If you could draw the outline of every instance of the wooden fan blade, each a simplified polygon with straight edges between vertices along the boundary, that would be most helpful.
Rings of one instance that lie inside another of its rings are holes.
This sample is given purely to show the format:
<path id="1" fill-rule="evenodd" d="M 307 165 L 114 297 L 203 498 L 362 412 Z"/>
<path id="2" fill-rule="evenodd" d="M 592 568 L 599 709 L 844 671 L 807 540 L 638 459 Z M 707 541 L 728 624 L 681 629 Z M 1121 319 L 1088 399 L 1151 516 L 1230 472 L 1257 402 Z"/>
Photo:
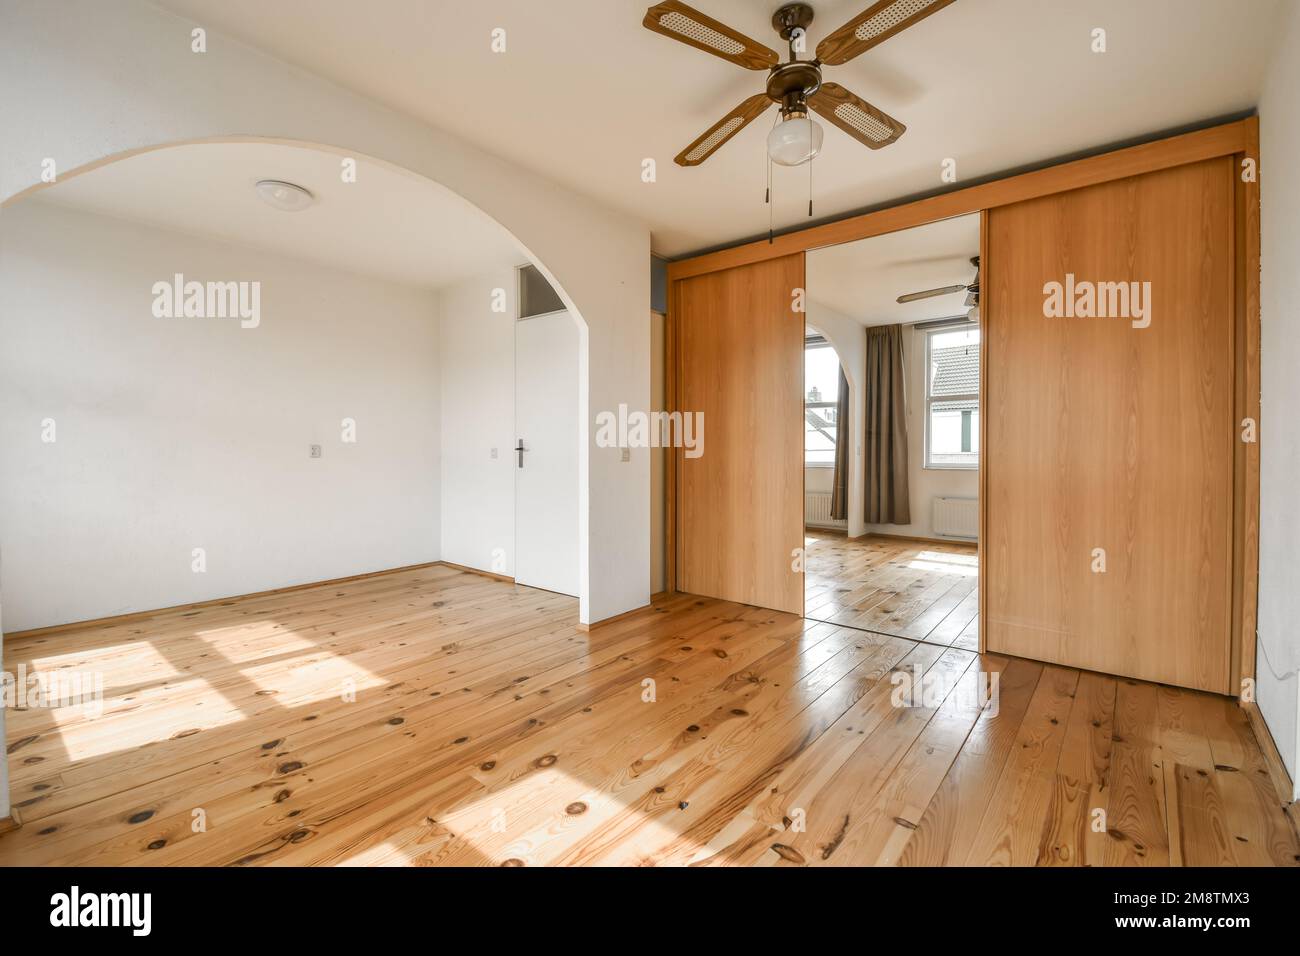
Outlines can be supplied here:
<path id="1" fill-rule="evenodd" d="M 897 298 L 897 303 L 902 304 L 923 299 L 950 294 L 962 291 L 966 291 L 967 286 L 963 285 L 952 285 L 954 286 L 943 287 L 902 295 Z"/>
<path id="2" fill-rule="evenodd" d="M 679 166 L 698 166 L 737 133 L 774 103 L 764 92 L 748 98 L 711 127 L 678 155 L 674 160 Z"/>
<path id="3" fill-rule="evenodd" d="M 907 130 L 904 125 L 868 103 L 838 84 L 828 81 L 807 101 L 814 111 L 871 149 L 879 149 L 896 141 Z"/>
<path id="4" fill-rule="evenodd" d="M 677 0 L 666 0 L 648 8 L 643 23 L 646 28 L 751 70 L 766 70 L 777 64 L 779 59 L 777 53 L 766 46 Z"/>
<path id="5" fill-rule="evenodd" d="M 823 64 L 838 65 L 850 60 L 950 4 L 954 0 L 880 0 L 866 10 L 823 39 L 816 48 L 816 56 Z"/>

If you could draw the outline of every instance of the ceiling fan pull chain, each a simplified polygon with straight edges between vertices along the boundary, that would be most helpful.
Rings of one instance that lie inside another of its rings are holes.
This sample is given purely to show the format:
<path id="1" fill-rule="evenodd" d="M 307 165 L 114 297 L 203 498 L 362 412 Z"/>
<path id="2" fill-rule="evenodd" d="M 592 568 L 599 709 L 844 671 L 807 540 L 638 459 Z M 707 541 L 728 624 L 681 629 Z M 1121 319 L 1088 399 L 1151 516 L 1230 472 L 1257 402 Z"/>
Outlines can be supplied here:
<path id="1" fill-rule="evenodd" d="M 815 157 L 809 159 L 807 163 L 808 173 L 808 217 L 811 218 L 813 214 L 813 165 Z"/>
<path id="2" fill-rule="evenodd" d="M 772 201 L 773 179 L 773 163 L 769 155 L 766 159 L 768 184 L 767 193 L 767 203 L 769 211 L 769 244 L 774 243 L 774 204 Z"/>
<path id="3" fill-rule="evenodd" d="M 769 156 L 765 155 L 766 184 L 765 197 L 765 204 L 771 206 L 772 178 L 772 162 Z"/>

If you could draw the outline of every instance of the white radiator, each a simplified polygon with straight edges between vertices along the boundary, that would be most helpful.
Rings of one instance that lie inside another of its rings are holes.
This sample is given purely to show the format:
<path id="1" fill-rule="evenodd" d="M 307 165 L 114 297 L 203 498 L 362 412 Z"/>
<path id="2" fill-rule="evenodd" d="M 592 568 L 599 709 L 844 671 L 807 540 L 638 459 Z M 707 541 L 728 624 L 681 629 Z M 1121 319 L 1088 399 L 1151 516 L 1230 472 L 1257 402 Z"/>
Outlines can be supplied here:
<path id="1" fill-rule="evenodd" d="M 978 498 L 942 497 L 936 496 L 932 499 L 933 505 L 932 527 L 935 535 L 973 539 L 978 539 Z"/>
<path id="2" fill-rule="evenodd" d="M 847 523 L 844 519 L 832 519 L 831 514 L 832 492 L 805 492 L 805 524 L 809 526 L 831 528 L 845 528 Z"/>

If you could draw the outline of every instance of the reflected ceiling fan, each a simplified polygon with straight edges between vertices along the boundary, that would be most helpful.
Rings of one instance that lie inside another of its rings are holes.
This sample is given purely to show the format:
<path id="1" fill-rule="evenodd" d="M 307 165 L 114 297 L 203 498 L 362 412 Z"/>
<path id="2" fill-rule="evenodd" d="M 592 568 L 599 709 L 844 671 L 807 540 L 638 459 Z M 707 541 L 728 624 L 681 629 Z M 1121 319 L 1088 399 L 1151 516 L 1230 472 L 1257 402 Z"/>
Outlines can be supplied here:
<path id="1" fill-rule="evenodd" d="M 968 292 L 964 304 L 969 309 L 968 316 L 972 321 L 978 321 L 978 316 L 980 285 L 980 256 L 970 258 L 971 265 L 975 267 L 976 273 L 973 281 L 969 284 L 952 285 L 900 295 L 896 301 L 900 304 L 962 292 Z"/>
<path id="2" fill-rule="evenodd" d="M 681 166 L 698 166 L 775 102 L 780 108 L 781 118 L 768 136 L 768 152 L 775 163 L 794 167 L 808 162 L 821 150 L 822 128 L 809 117 L 809 108 L 864 145 L 876 150 L 897 141 L 907 127 L 840 85 L 822 80 L 822 66 L 843 64 L 952 3 L 954 0 L 880 0 L 826 37 L 816 46 L 815 59 L 799 60 L 814 13 L 809 3 L 786 3 L 772 15 L 772 25 L 789 45 L 789 61 L 781 64 L 777 52 L 677 0 L 666 0 L 647 9 L 644 27 L 751 70 L 769 70 L 766 91 L 745 100 L 697 138 L 674 159 Z"/>

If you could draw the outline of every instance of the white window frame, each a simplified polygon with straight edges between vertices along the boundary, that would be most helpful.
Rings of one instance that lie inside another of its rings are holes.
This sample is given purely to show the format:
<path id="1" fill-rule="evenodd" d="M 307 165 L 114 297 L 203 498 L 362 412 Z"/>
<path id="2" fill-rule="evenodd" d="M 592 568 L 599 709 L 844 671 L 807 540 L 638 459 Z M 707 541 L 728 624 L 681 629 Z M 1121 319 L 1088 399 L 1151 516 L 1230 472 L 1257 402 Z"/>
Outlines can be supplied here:
<path id="1" fill-rule="evenodd" d="M 924 400 L 923 443 L 924 451 L 923 470 L 963 470 L 978 471 L 978 453 L 976 462 L 971 464 L 949 463 L 936 463 L 931 461 L 931 443 L 930 439 L 932 408 L 934 402 L 968 401 L 972 400 L 976 402 L 976 409 L 982 413 L 979 390 L 972 394 L 946 395 L 937 399 L 931 395 L 932 343 L 936 335 L 958 331 L 971 325 L 970 321 L 964 320 L 928 327 L 923 330 L 925 338 L 923 380 Z M 980 331 L 980 346 L 982 349 L 982 330 L 976 325 L 972 331 Z"/>
<path id="2" fill-rule="evenodd" d="M 805 339 L 804 354 L 811 350 L 826 348 L 833 348 L 832 344 L 822 336 L 821 341 L 811 342 Z M 834 462 L 808 462 L 807 457 L 808 450 L 805 446 L 804 453 L 804 468 L 813 468 L 834 469 Z M 809 403 L 806 399 L 807 392 L 805 380 L 804 399 L 803 407 L 805 411 L 810 407 L 816 408 L 827 407 L 838 407 L 838 402 Z M 805 416 L 803 431 L 807 435 L 807 422 Z"/>

